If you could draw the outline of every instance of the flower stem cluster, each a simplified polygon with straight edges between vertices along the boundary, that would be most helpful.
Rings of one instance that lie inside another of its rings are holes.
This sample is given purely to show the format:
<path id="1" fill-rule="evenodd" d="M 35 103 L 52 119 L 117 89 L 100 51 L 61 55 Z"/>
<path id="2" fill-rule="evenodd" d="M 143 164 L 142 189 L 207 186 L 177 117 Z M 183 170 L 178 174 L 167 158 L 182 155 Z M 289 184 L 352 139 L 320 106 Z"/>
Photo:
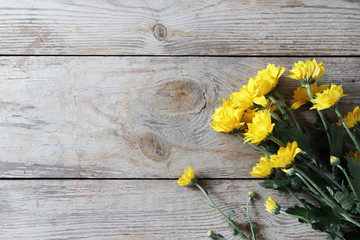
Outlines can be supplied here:
<path id="1" fill-rule="evenodd" d="M 300 206 L 295 206 L 283 211 L 280 206 L 273 198 L 269 197 L 265 204 L 265 210 L 275 215 L 281 214 L 299 219 L 299 221 L 310 224 L 313 228 L 329 233 L 331 238 L 345 239 L 342 229 L 344 225 L 351 225 L 355 229 L 360 227 L 360 145 L 357 138 L 360 131 L 360 107 L 358 106 L 343 116 L 340 111 L 340 100 L 346 96 L 341 85 L 329 84 L 318 85 L 317 81 L 322 77 L 326 69 L 321 62 L 309 59 L 304 62 L 299 60 L 284 77 L 297 79 L 301 85 L 294 91 L 293 97 L 294 101 L 291 105 L 278 91 L 278 83 L 280 78 L 287 70 L 283 67 L 268 64 L 266 69 L 259 71 L 256 77 L 250 78 L 247 84 L 240 88 L 240 92 L 234 92 L 230 95 L 228 100 L 223 99 L 223 105 L 215 110 L 210 125 L 216 132 L 223 132 L 236 135 L 259 151 L 265 154 L 249 173 L 251 176 L 265 179 L 262 186 L 290 194 Z M 178 181 L 179 185 L 190 186 L 196 186 L 234 229 L 235 235 L 243 239 L 249 239 L 231 219 L 231 213 L 227 216 L 216 206 L 207 193 L 198 183 L 191 166 Z M 318 115 L 320 126 L 316 126 L 317 132 L 307 130 L 297 116 L 293 110 L 300 110 L 304 108 L 317 110 L 312 112 Z M 249 205 L 256 195 L 251 190 L 248 194 L 248 200 L 245 208 L 252 233 L 252 239 L 256 239 L 256 232 L 249 213 Z M 339 122 L 331 122 L 326 115 L 328 111 L 333 111 L 338 118 Z M 217 239 L 223 239 L 221 235 L 209 231 L 207 236 Z M 355 231 L 351 234 L 354 239 L 360 239 L 360 233 Z M 325 142 L 320 140 L 323 136 L 328 138 Z M 352 141 L 346 140 L 347 136 Z"/>

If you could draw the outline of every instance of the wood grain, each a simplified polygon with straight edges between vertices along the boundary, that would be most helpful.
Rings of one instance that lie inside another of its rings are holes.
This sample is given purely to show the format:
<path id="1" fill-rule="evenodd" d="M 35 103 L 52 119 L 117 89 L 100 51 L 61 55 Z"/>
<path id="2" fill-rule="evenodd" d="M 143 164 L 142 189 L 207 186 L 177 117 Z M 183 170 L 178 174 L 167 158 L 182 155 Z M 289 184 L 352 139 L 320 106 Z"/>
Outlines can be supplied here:
<path id="1" fill-rule="evenodd" d="M 14 180 L 0 181 L 0 210 L 1 214 L 0 223 L 0 239 L 61 239 L 118 240 L 157 239 L 206 239 L 206 232 L 210 229 L 222 234 L 228 239 L 233 239 L 231 229 L 223 218 L 209 204 L 200 191 L 193 188 L 177 186 L 176 181 L 156 180 L 149 181 L 143 180 L 122 180 L 118 181 L 104 180 L 82 180 L 78 181 L 66 180 L 39 181 L 35 180 L 20 181 Z M 249 236 L 250 232 L 246 231 L 247 219 L 244 209 L 247 199 L 247 191 L 252 190 L 258 193 L 257 200 L 249 206 L 253 220 L 259 229 L 259 240 L 286 239 L 297 239 L 306 240 L 325 239 L 325 235 L 315 231 L 305 224 L 298 223 L 296 219 L 280 215 L 275 216 L 265 211 L 264 203 L 269 194 L 281 205 L 284 210 L 296 203 L 288 196 L 278 194 L 261 188 L 256 180 L 229 180 L 217 181 L 199 181 L 206 188 L 213 199 L 224 212 L 228 213 L 232 209 L 236 210 L 233 219 Z"/>
<path id="2" fill-rule="evenodd" d="M 252 76 L 271 62 L 290 68 L 297 58 L 223 58 L 170 57 L 0 57 L 0 150 L 0 177 L 68 177 L 171 178 L 179 177 L 183 170 L 190 165 L 205 177 L 218 178 L 235 178 L 250 177 L 248 173 L 261 155 L 235 137 L 213 131 L 209 124 L 215 107 L 220 106 L 222 97 L 227 97 L 232 91 L 236 91 Z M 351 96 L 342 101 L 343 112 L 351 109 L 360 103 L 359 89 L 360 71 L 360 58 L 321 58 L 329 69 L 318 82 L 325 83 L 342 84 L 345 92 Z M 280 90 L 289 98 L 292 94 L 292 90 L 300 83 L 296 80 L 282 78 L 280 82 Z M 314 121 L 315 112 L 306 116 L 307 121 Z"/>
<path id="3" fill-rule="evenodd" d="M 268 0 L 203 0 L 199 1 L 187 0 L 183 1 L 171 0 L 135 0 L 131 1 L 121 0 L 41 0 L 33 1 L 17 0 L 11 1 L 1 0 L 0 5 L 0 54 L 39 55 L 43 54 L 58 55 L 243 55 L 283 55 L 299 55 L 303 56 L 326 55 L 358 56 L 360 51 L 360 2 L 351 0 L 328 1 L 324 0 L 284 0 L 280 1 Z"/>

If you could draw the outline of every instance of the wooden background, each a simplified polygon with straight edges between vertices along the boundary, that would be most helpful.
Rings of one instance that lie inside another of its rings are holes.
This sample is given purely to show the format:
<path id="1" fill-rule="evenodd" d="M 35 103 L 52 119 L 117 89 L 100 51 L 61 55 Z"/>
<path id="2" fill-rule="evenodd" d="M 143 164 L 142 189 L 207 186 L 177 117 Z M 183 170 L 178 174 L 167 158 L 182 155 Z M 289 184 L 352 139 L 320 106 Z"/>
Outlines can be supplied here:
<path id="1" fill-rule="evenodd" d="M 314 231 L 309 227 L 287 217 L 271 215 L 264 210 L 264 201 L 270 193 L 285 208 L 295 203 L 292 199 L 261 188 L 248 173 L 261 155 L 235 137 L 214 132 L 209 126 L 214 109 L 221 104 L 221 98 L 238 89 L 269 62 L 290 68 L 295 61 L 315 58 L 329 68 L 319 82 L 342 84 L 345 92 L 351 96 L 342 101 L 343 113 L 360 104 L 360 2 L 356 0 L 205 0 L 133 0 L 0 0 L 0 230 L 0 239 L 196 239 L 206 239 L 206 233 L 210 228 L 232 240 L 231 230 L 225 221 L 196 189 L 180 187 L 175 181 L 190 164 L 215 201 L 226 212 L 235 209 L 234 219 L 242 229 L 246 229 L 247 220 L 243 209 L 249 189 L 258 192 L 258 198 L 250 208 L 260 232 L 260 239 L 325 239 L 326 235 Z M 280 90 L 288 99 L 299 82 L 289 79 L 280 79 Z M 313 114 L 301 116 L 308 124 L 315 119 Z"/>

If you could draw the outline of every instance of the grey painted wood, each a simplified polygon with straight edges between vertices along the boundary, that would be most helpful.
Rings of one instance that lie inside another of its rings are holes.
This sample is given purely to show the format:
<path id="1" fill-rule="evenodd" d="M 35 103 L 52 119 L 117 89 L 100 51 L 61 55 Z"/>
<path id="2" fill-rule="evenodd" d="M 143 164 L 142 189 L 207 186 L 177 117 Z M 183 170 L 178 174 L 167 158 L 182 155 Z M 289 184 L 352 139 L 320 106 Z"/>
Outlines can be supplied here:
<path id="1" fill-rule="evenodd" d="M 15 0 L 11 1 L 0 0 L 0 54 L 10 54 L 95 55 L 252 55 L 308 55 L 359 55 L 360 45 L 360 1 L 346 0 L 329 1 L 325 0 L 280 1 L 266 0 L 209 0 L 205 1 L 149 0 L 76 0 L 41 0 L 33 1 Z"/>
<path id="2" fill-rule="evenodd" d="M 233 239 L 231 229 L 226 222 L 209 204 L 200 191 L 193 188 L 181 187 L 176 184 L 176 180 L 122 180 L 118 181 L 98 180 L 61 181 L 57 180 L 47 181 L 30 180 L 24 181 L 9 180 L 0 182 L 0 239 L 17 239 L 21 240 L 56 239 L 122 240 L 153 239 L 206 239 L 206 232 L 210 229 L 222 234 L 228 239 Z M 252 190 L 258 193 L 257 199 L 250 207 L 252 217 L 259 230 L 259 240 L 284 239 L 299 239 L 306 240 L 325 239 L 325 235 L 315 231 L 305 224 L 298 223 L 295 219 L 284 216 L 275 216 L 265 211 L 264 203 L 269 194 L 281 205 L 284 210 L 296 202 L 288 196 L 281 195 L 262 189 L 255 180 L 237 180 L 217 181 L 212 180 L 199 182 L 206 188 L 213 199 L 224 212 L 228 213 L 232 209 L 236 210 L 233 219 L 242 230 L 246 229 L 247 219 L 244 209 L 247 199 L 247 191 Z M 251 234 L 245 230 L 247 235 Z"/>
<path id="3" fill-rule="evenodd" d="M 0 57 L 0 150 L 0 177 L 81 177 L 160 178 L 177 177 L 183 169 L 191 165 L 208 178 L 251 177 L 248 173 L 261 155 L 235 137 L 213 131 L 209 124 L 215 108 L 221 105 L 221 97 L 227 97 L 232 91 L 236 91 L 252 76 L 271 62 L 290 68 L 298 58 L 208 58 L 185 57 Z M 360 60 L 356 58 L 320 58 L 329 69 L 318 82 L 327 83 L 342 84 L 345 92 L 351 96 L 342 101 L 343 112 L 351 109 L 360 103 L 358 92 L 360 75 Z M 291 79 L 280 79 L 280 90 L 289 98 L 299 82 Z M 315 111 L 302 117 L 308 122 L 314 121 Z"/>

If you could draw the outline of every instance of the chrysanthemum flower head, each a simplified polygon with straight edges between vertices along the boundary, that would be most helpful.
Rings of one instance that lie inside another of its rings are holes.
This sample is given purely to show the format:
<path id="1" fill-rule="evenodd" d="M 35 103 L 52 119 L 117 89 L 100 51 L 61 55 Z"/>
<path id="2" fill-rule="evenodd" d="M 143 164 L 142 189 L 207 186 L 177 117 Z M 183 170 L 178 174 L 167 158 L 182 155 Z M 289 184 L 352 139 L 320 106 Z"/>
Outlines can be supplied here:
<path id="1" fill-rule="evenodd" d="M 280 205 L 278 205 L 274 199 L 270 197 L 268 197 L 268 198 L 265 205 L 263 206 L 265 206 L 267 211 L 271 213 L 276 215 L 280 213 Z"/>
<path id="2" fill-rule="evenodd" d="M 233 92 L 230 96 L 230 98 L 233 103 L 235 107 L 245 109 L 251 108 L 253 105 L 254 99 L 258 97 L 258 92 L 259 92 L 256 86 L 253 78 L 250 78 L 249 82 L 241 88 L 239 92 Z"/>
<path id="3" fill-rule="evenodd" d="M 252 171 L 248 173 L 251 173 L 249 174 L 255 177 L 264 178 L 271 176 L 273 172 L 273 168 L 272 168 L 270 160 L 266 154 L 265 157 L 261 157 L 260 159 L 260 163 L 257 163 L 256 166 L 254 166 Z"/>
<path id="4" fill-rule="evenodd" d="M 255 84 L 257 87 L 259 92 L 259 96 L 268 94 L 270 92 L 276 89 L 277 85 L 278 85 L 278 81 L 281 75 L 286 71 L 285 67 L 280 68 L 280 66 L 276 67 L 274 66 L 276 65 L 268 63 L 267 68 L 262 70 L 258 72 L 258 74 L 255 78 Z"/>
<path id="5" fill-rule="evenodd" d="M 182 186 L 192 186 L 197 183 L 197 178 L 196 178 L 193 170 L 191 166 L 186 170 L 186 169 L 184 170 L 185 174 L 183 174 L 181 178 L 178 179 L 177 183 Z"/>
<path id="6" fill-rule="evenodd" d="M 349 128 L 350 129 L 356 127 L 358 127 L 360 124 L 360 109 L 358 105 L 352 112 L 348 112 L 346 116 L 345 115 L 344 120 L 346 124 Z M 343 124 L 339 121 L 338 124 L 340 126 Z"/>
<path id="7" fill-rule="evenodd" d="M 288 77 L 299 80 L 303 84 L 312 84 L 314 81 L 322 76 L 325 70 L 324 66 L 323 68 L 323 63 L 321 62 L 318 64 L 314 58 L 312 62 L 308 59 L 305 63 L 303 61 L 299 61 L 296 63 L 294 63 L 294 65 L 291 70 L 288 71 L 292 72 L 290 74 L 286 74 L 285 77 Z"/>
<path id="8" fill-rule="evenodd" d="M 291 144 L 289 141 L 285 147 L 280 147 L 276 155 L 272 155 L 271 158 L 271 163 L 272 167 L 276 168 L 278 167 L 283 168 L 287 168 L 292 165 L 297 154 L 301 152 L 302 151 L 299 147 L 298 149 L 298 145 L 296 141 L 292 142 Z"/>
<path id="9" fill-rule="evenodd" d="M 359 163 L 360 161 L 360 153 L 357 151 L 353 152 L 351 151 L 347 153 L 346 152 L 345 158 L 348 159 L 346 158 L 351 157 L 355 159 L 355 161 Z"/>
<path id="10" fill-rule="evenodd" d="M 215 108 L 215 113 L 211 116 L 214 122 L 210 123 L 210 125 L 215 131 L 220 132 L 224 132 L 228 133 L 240 128 L 240 127 L 244 125 L 244 124 L 241 120 L 243 113 L 244 110 L 240 108 L 234 108 L 232 105 L 231 100 L 227 101 L 223 98 L 223 106 L 216 109 Z"/>
<path id="11" fill-rule="evenodd" d="M 292 104 L 291 108 L 293 109 L 296 109 L 310 101 L 310 99 L 306 88 L 303 84 L 302 86 L 297 88 L 294 92 L 293 99 L 296 101 Z M 320 93 L 326 89 L 330 87 L 329 86 L 328 84 L 324 84 L 319 86 L 315 83 L 314 83 L 310 85 L 310 89 L 313 97 L 316 93 Z"/>
<path id="12" fill-rule="evenodd" d="M 332 83 L 330 88 L 325 90 L 321 93 L 317 93 L 315 98 L 311 100 L 310 101 L 315 105 L 309 109 L 316 109 L 321 110 L 326 109 L 332 107 L 339 102 L 340 98 L 346 96 L 348 96 L 347 95 L 343 93 L 342 85 L 338 86 L 333 84 Z"/>
<path id="13" fill-rule="evenodd" d="M 247 124 L 248 128 L 248 132 L 244 134 L 245 138 L 245 142 L 249 141 L 254 144 L 259 144 L 269 136 L 269 135 L 272 131 L 275 124 L 271 124 L 271 118 L 270 114 L 268 110 L 264 110 L 266 111 L 259 111 L 255 112 L 254 116 L 252 119 L 252 123 Z"/>

